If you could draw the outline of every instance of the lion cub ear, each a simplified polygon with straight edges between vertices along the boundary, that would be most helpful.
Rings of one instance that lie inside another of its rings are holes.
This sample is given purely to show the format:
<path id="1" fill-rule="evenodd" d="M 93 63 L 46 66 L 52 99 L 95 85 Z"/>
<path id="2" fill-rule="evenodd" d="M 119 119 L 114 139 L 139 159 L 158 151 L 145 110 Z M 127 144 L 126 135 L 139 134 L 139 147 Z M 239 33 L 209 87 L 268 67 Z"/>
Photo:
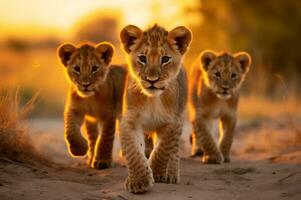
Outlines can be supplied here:
<path id="1" fill-rule="evenodd" d="M 67 44 L 62 44 L 58 49 L 58 55 L 62 64 L 66 67 L 67 67 L 68 63 L 68 62 L 70 59 L 72 54 L 76 51 L 76 47 L 72 44 L 66 43 Z"/>
<path id="2" fill-rule="evenodd" d="M 206 72 L 208 69 L 210 64 L 217 56 L 215 52 L 211 50 L 206 50 L 202 52 L 201 55 L 201 63 L 202 65 Z"/>
<path id="3" fill-rule="evenodd" d="M 139 28 L 137 26 L 131 25 L 127 25 L 129 26 L 124 27 L 121 32 L 120 35 L 121 41 L 123 45 L 124 50 L 128 53 L 129 53 L 134 50 L 138 43 L 139 39 L 141 39 L 143 35 L 143 31 Z"/>
<path id="4" fill-rule="evenodd" d="M 187 50 L 192 38 L 192 34 L 190 30 L 183 26 L 180 26 L 175 28 L 168 33 L 168 37 L 171 42 L 171 43 L 174 47 L 175 44 L 177 50 L 183 55 Z"/>
<path id="5" fill-rule="evenodd" d="M 234 57 L 239 63 L 240 64 L 242 69 L 244 73 L 247 73 L 249 70 L 251 63 L 251 56 L 246 52 L 239 52 L 235 54 Z"/>
<path id="6" fill-rule="evenodd" d="M 95 46 L 95 48 L 97 52 L 98 52 L 102 55 L 101 56 L 100 58 L 104 60 L 105 65 L 108 65 L 110 63 L 114 52 L 113 47 L 110 43 L 104 42 L 101 43 Z"/>

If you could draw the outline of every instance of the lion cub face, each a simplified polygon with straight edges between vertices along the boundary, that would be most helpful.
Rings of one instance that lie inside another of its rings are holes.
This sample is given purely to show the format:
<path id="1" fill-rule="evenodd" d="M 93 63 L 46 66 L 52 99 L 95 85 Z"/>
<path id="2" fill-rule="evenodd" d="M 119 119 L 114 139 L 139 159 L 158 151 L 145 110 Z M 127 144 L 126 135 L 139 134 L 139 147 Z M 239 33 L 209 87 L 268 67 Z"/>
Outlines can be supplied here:
<path id="1" fill-rule="evenodd" d="M 120 35 L 123 46 L 128 55 L 129 66 L 131 75 L 136 81 L 144 94 L 150 96 L 159 95 L 163 92 L 170 82 L 171 80 L 175 79 L 180 69 L 182 58 L 191 40 L 191 32 L 186 28 L 182 26 L 174 29 L 169 32 L 163 28 L 156 25 L 149 29 L 144 31 L 137 27 L 132 25 L 128 25 L 122 30 Z"/>
<path id="2" fill-rule="evenodd" d="M 248 53 L 244 52 L 240 52 L 233 55 L 233 56 L 227 53 L 219 54 L 219 55 L 212 51 L 206 49 L 201 55 L 202 70 L 205 75 L 205 82 L 208 87 L 216 94 L 218 98 L 223 99 L 229 99 L 234 93 L 238 91 L 248 72 L 251 63 L 251 59 Z"/>
<path id="3" fill-rule="evenodd" d="M 61 62 L 66 68 L 67 76 L 71 83 L 75 85 L 77 90 L 78 94 L 83 97 L 87 97 L 93 95 L 98 88 L 106 79 L 107 74 L 108 70 L 108 66 L 111 60 L 113 54 L 113 50 L 112 46 L 108 43 L 101 43 L 95 46 L 88 44 L 84 44 L 78 47 L 71 44 L 64 44 L 58 48 L 58 52 Z"/>

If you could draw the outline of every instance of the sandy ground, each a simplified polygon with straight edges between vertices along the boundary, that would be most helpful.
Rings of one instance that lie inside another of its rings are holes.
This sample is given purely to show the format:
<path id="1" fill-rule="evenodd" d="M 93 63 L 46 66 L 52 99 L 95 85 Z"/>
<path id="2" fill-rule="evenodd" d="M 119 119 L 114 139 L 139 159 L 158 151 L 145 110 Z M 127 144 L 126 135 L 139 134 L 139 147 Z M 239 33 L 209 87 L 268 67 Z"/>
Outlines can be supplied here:
<path id="1" fill-rule="evenodd" d="M 104 170 L 97 170 L 86 168 L 83 160 L 69 157 L 63 137 L 63 125 L 62 120 L 31 120 L 30 125 L 32 132 L 32 138 L 37 150 L 58 164 L 50 165 L 37 164 L 31 165 L 10 160 L 0 158 L 0 200 L 37 200 L 41 199 L 62 200 L 82 200 L 117 199 L 121 200 L 150 199 L 162 200 L 171 199 L 179 200 L 184 199 L 212 200 L 219 199 L 264 199 L 268 200 L 283 199 L 301 199 L 301 148 L 287 149 L 281 152 L 255 151 L 244 151 L 247 140 L 238 134 L 233 147 L 233 160 L 230 164 L 214 165 L 202 165 L 199 158 L 189 158 L 190 146 L 188 140 L 188 133 L 184 134 L 181 150 L 181 183 L 176 185 L 156 183 L 151 191 L 142 195 L 134 195 L 127 192 L 123 187 L 123 183 L 127 175 L 127 170 L 122 159 L 119 155 L 119 140 L 115 141 L 114 153 L 115 167 Z M 248 132 L 247 125 L 240 125 L 238 131 Z"/>

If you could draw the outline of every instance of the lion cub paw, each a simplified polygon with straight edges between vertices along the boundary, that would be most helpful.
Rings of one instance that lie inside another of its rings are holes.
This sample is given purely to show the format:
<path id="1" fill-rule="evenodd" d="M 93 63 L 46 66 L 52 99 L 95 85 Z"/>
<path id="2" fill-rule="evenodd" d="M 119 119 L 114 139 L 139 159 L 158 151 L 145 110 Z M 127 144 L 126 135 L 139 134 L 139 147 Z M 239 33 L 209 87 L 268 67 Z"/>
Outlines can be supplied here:
<path id="1" fill-rule="evenodd" d="M 167 176 L 166 183 L 171 184 L 176 184 L 180 182 L 180 178 L 179 175 L 170 175 L 168 174 Z"/>
<path id="2" fill-rule="evenodd" d="M 202 157 L 204 154 L 203 150 L 201 149 L 196 149 L 191 156 L 192 157 Z"/>
<path id="3" fill-rule="evenodd" d="M 160 183 L 175 184 L 179 183 L 179 176 L 177 175 L 169 175 L 171 174 L 163 175 L 158 175 L 154 174 L 153 177 L 154 175 L 154 179 L 156 183 Z"/>
<path id="4" fill-rule="evenodd" d="M 223 162 L 223 158 L 218 154 L 217 155 L 213 154 L 211 155 L 204 155 L 202 158 L 202 162 L 205 164 L 221 164 Z"/>
<path id="5" fill-rule="evenodd" d="M 128 177 L 125 184 L 126 188 L 129 192 L 137 194 L 146 192 L 151 189 L 154 183 L 154 180 L 151 174 L 148 174 L 148 175 L 141 177 L 140 177 L 136 179 L 130 178 Z"/>
<path id="6" fill-rule="evenodd" d="M 224 156 L 224 163 L 230 163 L 231 161 L 230 156 Z"/>
<path id="7" fill-rule="evenodd" d="M 81 140 L 71 140 L 67 141 L 69 142 L 69 149 L 72 155 L 77 156 L 82 156 L 86 155 L 86 154 L 88 150 L 88 146 L 87 142 L 83 139 Z"/>
<path id="8" fill-rule="evenodd" d="M 158 174 L 153 174 L 154 180 L 156 183 L 167 183 L 167 177 L 164 173 L 164 175 Z"/>
<path id="9" fill-rule="evenodd" d="M 95 169 L 103 169 L 110 168 L 112 165 L 112 160 L 99 160 L 95 159 L 92 161 L 92 165 L 91 167 Z"/>

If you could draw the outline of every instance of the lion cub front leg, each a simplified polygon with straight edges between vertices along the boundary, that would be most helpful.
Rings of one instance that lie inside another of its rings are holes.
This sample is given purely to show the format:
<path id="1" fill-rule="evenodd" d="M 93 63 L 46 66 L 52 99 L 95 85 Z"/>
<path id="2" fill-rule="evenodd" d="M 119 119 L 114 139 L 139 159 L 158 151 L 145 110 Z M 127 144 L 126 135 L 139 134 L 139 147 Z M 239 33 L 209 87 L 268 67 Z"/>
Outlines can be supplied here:
<path id="1" fill-rule="evenodd" d="M 158 140 L 158 144 L 152 153 L 149 161 L 152 169 L 155 182 L 168 183 L 178 183 L 179 179 L 179 171 L 178 167 L 179 163 L 179 157 L 178 153 L 179 149 L 179 141 L 181 130 L 178 126 L 173 124 L 174 125 L 168 125 L 161 128 L 157 130 Z"/>
<path id="2" fill-rule="evenodd" d="M 196 122 L 195 120 L 194 127 L 194 132 L 195 136 L 194 141 L 194 148 L 201 149 L 203 149 L 202 150 L 204 154 L 202 158 L 202 162 L 207 164 L 220 164 L 222 161 L 222 157 L 212 136 L 210 130 L 212 124 L 211 120 L 201 116 L 202 115 L 197 115 Z"/>
<path id="3" fill-rule="evenodd" d="M 84 115 L 79 113 L 74 110 L 67 108 L 65 114 L 65 138 L 67 142 L 69 150 L 70 153 L 75 156 L 83 156 L 87 153 L 88 147 L 86 139 L 82 136 L 80 129 L 82 124 L 84 120 Z"/>
<path id="4" fill-rule="evenodd" d="M 124 116 L 121 123 L 120 130 L 120 136 L 123 155 L 125 156 L 127 162 L 128 170 L 128 177 L 125 184 L 126 188 L 129 192 L 136 193 L 143 193 L 149 190 L 153 185 L 154 181 L 152 171 L 147 161 L 144 150 L 144 134 L 141 128 L 137 127 L 136 122 L 137 119 L 132 117 Z"/>
<path id="5" fill-rule="evenodd" d="M 230 162 L 230 150 L 232 145 L 234 134 L 236 123 L 236 115 L 232 116 L 228 115 L 226 116 L 222 116 L 220 120 L 221 124 L 220 129 L 220 136 L 221 136 L 219 145 L 221 153 L 222 153 L 224 158 L 224 162 Z"/>
<path id="6" fill-rule="evenodd" d="M 98 127 L 98 121 L 93 121 L 86 119 L 85 122 L 85 126 L 87 134 L 89 150 L 88 148 L 88 156 L 87 165 L 93 167 L 92 164 L 93 159 L 94 155 L 94 151 L 96 144 L 96 142 L 99 136 Z"/>
<path id="7" fill-rule="evenodd" d="M 111 167 L 112 163 L 112 157 L 113 145 L 115 134 L 115 128 L 116 122 L 115 118 L 111 119 L 108 119 L 103 122 L 102 134 L 101 135 L 98 139 L 95 147 L 95 151 L 93 160 L 92 167 L 98 169 L 103 169 Z"/>
<path id="8" fill-rule="evenodd" d="M 180 138 L 182 131 L 182 127 L 184 122 L 180 122 L 179 126 L 174 126 L 174 130 L 175 140 L 169 142 L 173 143 L 172 147 L 170 151 L 170 158 L 168 163 L 167 172 L 167 183 L 170 183 L 175 184 L 180 182 L 180 159 L 179 155 L 180 143 Z"/>

